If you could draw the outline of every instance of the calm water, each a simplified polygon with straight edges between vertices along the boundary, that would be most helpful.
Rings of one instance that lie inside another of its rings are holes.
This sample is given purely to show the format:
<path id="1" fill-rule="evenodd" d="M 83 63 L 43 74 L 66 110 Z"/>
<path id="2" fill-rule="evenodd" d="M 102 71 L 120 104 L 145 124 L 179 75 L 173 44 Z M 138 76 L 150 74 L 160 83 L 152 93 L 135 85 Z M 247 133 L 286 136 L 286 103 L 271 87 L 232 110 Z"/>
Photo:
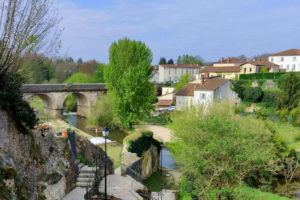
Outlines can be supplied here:
<path id="1" fill-rule="evenodd" d="M 71 112 L 65 113 L 64 111 L 63 119 L 73 126 L 93 136 L 98 137 L 102 137 L 102 129 L 98 130 L 98 133 L 94 132 L 96 131 L 88 128 L 87 127 L 87 119 L 84 117 L 83 117 L 76 115 L 76 113 Z M 113 130 L 115 131 L 110 131 L 108 138 L 109 139 L 113 141 L 117 141 L 118 143 L 123 144 L 123 140 L 127 135 L 126 133 L 120 130 Z"/>
<path id="2" fill-rule="evenodd" d="M 171 157 L 171 153 L 170 153 L 169 149 L 168 149 L 164 147 L 163 147 L 161 152 L 162 156 L 161 154 L 162 161 L 160 162 L 162 162 L 162 166 L 167 168 L 170 169 L 175 170 L 176 168 L 176 161 L 175 159 Z"/>

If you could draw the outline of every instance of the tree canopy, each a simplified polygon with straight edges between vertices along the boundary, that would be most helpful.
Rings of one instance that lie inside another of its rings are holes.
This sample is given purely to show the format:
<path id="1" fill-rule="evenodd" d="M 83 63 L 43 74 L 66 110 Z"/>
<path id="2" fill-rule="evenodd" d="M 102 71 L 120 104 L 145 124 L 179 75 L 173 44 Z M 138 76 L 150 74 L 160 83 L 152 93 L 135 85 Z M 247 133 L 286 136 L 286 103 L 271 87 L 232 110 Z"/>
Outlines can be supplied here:
<path id="1" fill-rule="evenodd" d="M 165 57 L 161 57 L 159 61 L 159 64 L 167 64 L 166 58 Z"/>
<path id="2" fill-rule="evenodd" d="M 172 58 L 168 60 L 167 64 L 174 64 L 174 62 Z"/>
<path id="3" fill-rule="evenodd" d="M 297 107 L 300 102 L 300 78 L 294 73 L 289 73 L 285 75 L 284 75 L 283 79 L 280 83 L 280 85 L 279 85 L 282 91 L 279 102 L 279 107 L 283 109 L 284 108 L 291 110 Z"/>
<path id="4" fill-rule="evenodd" d="M 189 78 L 189 74 L 187 74 L 189 73 L 185 74 L 180 77 L 179 78 L 178 84 L 177 82 L 175 85 L 175 91 L 179 91 L 181 89 L 190 81 Z"/>
<path id="5" fill-rule="evenodd" d="M 177 60 L 177 64 L 199 64 L 197 65 L 201 66 L 203 65 L 203 61 L 201 57 L 199 56 L 193 56 L 186 54 L 185 54 L 181 56 L 178 56 Z"/>
<path id="6" fill-rule="evenodd" d="M 109 51 L 109 64 L 107 70 L 105 70 L 105 80 L 108 91 L 111 93 L 113 103 L 114 117 L 118 118 L 121 126 L 127 128 L 131 128 L 132 125 L 136 123 L 141 119 L 149 115 L 154 108 L 152 104 L 155 99 L 155 86 L 148 81 L 151 77 L 153 68 L 151 67 L 152 57 L 152 53 L 145 43 L 125 38 L 111 44 Z"/>

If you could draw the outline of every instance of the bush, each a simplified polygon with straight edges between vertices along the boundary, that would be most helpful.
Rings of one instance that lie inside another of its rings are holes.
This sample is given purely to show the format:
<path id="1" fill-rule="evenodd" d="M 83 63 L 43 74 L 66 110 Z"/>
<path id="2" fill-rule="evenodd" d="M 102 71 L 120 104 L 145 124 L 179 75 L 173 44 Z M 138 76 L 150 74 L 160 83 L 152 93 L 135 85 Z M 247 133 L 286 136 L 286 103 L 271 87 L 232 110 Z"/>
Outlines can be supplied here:
<path id="1" fill-rule="evenodd" d="M 267 172 L 272 175 L 276 172 L 276 165 L 273 145 L 271 141 L 272 134 L 265 126 L 264 122 L 255 118 L 250 116 L 244 117 L 233 113 L 232 105 L 222 104 L 215 104 L 204 111 L 204 107 L 193 107 L 186 110 L 182 111 L 180 116 L 175 117 L 171 125 L 172 133 L 176 140 L 172 148 L 172 152 L 176 159 L 177 163 L 183 165 L 183 173 L 192 184 L 190 193 L 200 199 L 208 199 L 209 195 L 215 194 L 216 199 L 227 199 L 228 194 L 230 196 L 233 188 L 242 183 L 249 174 L 253 174 L 257 169 Z"/>
<path id="2" fill-rule="evenodd" d="M 240 76 L 240 80 L 250 80 L 267 79 L 277 79 L 281 76 L 285 74 L 285 72 L 276 72 L 272 73 L 261 73 L 245 74 L 241 74 Z"/>
<path id="3" fill-rule="evenodd" d="M 161 143 L 153 138 L 153 132 L 149 131 L 144 131 L 140 137 L 135 140 L 130 140 L 129 142 L 128 151 L 132 153 L 136 153 L 137 155 L 137 156 L 141 157 L 144 151 L 148 150 L 149 149 L 151 145 L 153 145 L 159 148 L 159 151 L 161 147 Z"/>
<path id="4" fill-rule="evenodd" d="M 262 102 L 265 102 L 265 104 L 267 108 L 270 107 L 276 107 L 278 105 L 279 93 L 280 92 L 272 91 L 264 91 L 263 98 L 262 97 Z"/>
<path id="5" fill-rule="evenodd" d="M 289 113 L 288 109 L 282 109 L 280 112 L 281 121 L 283 122 L 287 122 L 288 120 Z"/>
<path id="6" fill-rule="evenodd" d="M 112 105 L 112 103 L 111 98 L 109 94 L 105 95 L 100 95 L 97 100 L 96 103 L 95 107 L 92 107 L 88 116 L 88 124 L 90 125 L 103 126 L 107 126 L 112 127 L 117 126 L 117 123 L 113 116 Z"/>
<path id="7" fill-rule="evenodd" d="M 244 93 L 244 97 L 245 101 L 256 103 L 261 101 L 263 94 L 263 92 L 261 88 L 259 87 L 249 87 L 251 88 L 247 88 Z"/>
<path id="8" fill-rule="evenodd" d="M 38 124 L 38 120 L 36 116 L 28 102 L 27 102 L 23 99 L 23 95 L 21 91 L 21 87 L 24 81 L 23 77 L 20 74 L 8 73 L 4 75 L 2 73 L 0 76 L 0 108 L 1 108 L 7 111 L 17 123 L 18 124 L 26 127 L 30 129 L 34 128 L 34 126 Z"/>
<path id="9" fill-rule="evenodd" d="M 298 107 L 297 107 L 290 112 L 290 116 L 291 124 L 294 126 L 300 126 L 300 105 L 299 103 Z"/>
<path id="10" fill-rule="evenodd" d="M 244 97 L 244 93 L 246 86 L 245 86 L 247 83 L 248 82 L 243 80 L 239 80 L 237 81 L 233 81 L 231 87 L 231 89 L 237 93 L 239 98 L 241 98 L 243 101 Z"/>

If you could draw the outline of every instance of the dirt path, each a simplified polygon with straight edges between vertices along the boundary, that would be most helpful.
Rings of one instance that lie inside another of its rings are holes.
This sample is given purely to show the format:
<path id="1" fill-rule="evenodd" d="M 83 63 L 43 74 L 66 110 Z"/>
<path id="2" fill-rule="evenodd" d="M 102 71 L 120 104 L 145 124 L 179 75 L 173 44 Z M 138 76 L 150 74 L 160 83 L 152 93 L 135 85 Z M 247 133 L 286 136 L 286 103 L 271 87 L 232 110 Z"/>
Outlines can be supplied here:
<path id="1" fill-rule="evenodd" d="M 155 125 L 142 125 L 137 128 L 137 129 L 141 130 L 145 129 L 146 130 L 152 131 L 153 133 L 154 138 L 163 142 L 170 142 L 171 140 L 171 130 L 169 128 L 161 126 Z"/>

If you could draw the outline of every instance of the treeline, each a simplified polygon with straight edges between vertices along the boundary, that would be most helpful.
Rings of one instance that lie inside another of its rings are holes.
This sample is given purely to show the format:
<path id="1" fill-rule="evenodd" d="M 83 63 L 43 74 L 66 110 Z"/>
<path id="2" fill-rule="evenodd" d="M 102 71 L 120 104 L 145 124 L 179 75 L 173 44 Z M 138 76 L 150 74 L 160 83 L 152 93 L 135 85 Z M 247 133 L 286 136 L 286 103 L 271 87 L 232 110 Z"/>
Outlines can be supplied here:
<path id="1" fill-rule="evenodd" d="M 36 84 L 47 83 L 63 83 L 73 75 L 79 73 L 84 74 L 85 79 L 84 83 L 95 82 L 104 82 L 103 73 L 103 69 L 106 65 L 95 60 L 91 60 L 84 62 L 80 57 L 76 62 L 72 57 L 60 58 L 48 58 L 47 56 L 39 54 L 36 54 L 22 58 L 21 66 L 20 70 L 26 79 L 26 83 Z M 82 75 L 77 75 L 77 80 L 71 79 L 70 82 L 76 82 L 81 83 Z"/>

